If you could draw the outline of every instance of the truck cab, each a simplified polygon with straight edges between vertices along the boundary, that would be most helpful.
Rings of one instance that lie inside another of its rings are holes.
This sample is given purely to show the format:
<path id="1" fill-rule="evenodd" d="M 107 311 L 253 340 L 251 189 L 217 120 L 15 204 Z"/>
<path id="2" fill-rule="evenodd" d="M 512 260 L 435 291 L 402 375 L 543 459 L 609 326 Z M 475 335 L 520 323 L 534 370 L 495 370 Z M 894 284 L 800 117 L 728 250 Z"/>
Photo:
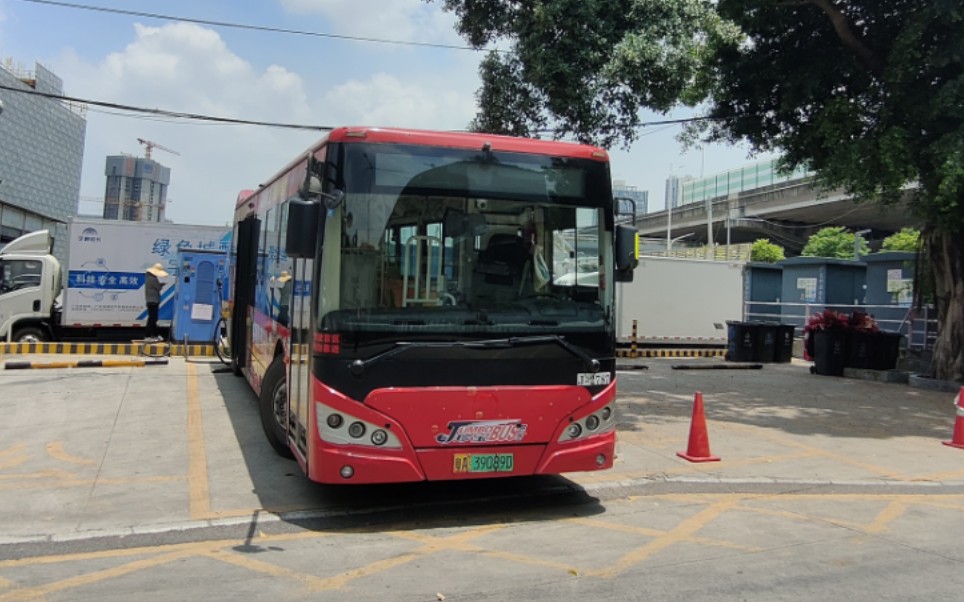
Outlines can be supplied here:
<path id="1" fill-rule="evenodd" d="M 0 249 L 0 341 L 30 342 L 51 340 L 55 326 L 53 317 L 55 302 L 62 290 L 62 274 L 60 262 L 51 254 L 52 240 L 47 230 L 26 234 Z"/>

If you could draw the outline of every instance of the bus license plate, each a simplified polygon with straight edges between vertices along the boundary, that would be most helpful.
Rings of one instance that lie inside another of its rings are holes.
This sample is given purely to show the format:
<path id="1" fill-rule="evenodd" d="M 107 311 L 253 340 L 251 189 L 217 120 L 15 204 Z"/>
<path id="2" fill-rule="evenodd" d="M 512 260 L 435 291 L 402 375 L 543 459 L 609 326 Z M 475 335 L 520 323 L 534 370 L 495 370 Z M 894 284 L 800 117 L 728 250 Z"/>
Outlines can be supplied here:
<path id="1" fill-rule="evenodd" d="M 458 473 L 480 473 L 503 472 L 511 472 L 514 468 L 514 461 L 513 454 L 455 454 L 454 459 L 453 472 Z"/>

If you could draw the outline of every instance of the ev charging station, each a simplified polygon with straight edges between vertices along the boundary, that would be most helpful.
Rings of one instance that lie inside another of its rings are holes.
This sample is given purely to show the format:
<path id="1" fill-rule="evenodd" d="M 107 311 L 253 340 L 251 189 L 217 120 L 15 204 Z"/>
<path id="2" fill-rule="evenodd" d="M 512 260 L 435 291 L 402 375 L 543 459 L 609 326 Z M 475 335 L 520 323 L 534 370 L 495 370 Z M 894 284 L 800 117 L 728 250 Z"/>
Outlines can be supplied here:
<path id="1" fill-rule="evenodd" d="M 221 314 L 222 290 L 226 290 L 227 264 L 226 252 L 222 251 L 191 249 L 178 249 L 176 283 L 176 302 L 173 329 L 173 340 L 178 342 L 195 343 L 210 343 L 214 340 L 215 330 Z"/>

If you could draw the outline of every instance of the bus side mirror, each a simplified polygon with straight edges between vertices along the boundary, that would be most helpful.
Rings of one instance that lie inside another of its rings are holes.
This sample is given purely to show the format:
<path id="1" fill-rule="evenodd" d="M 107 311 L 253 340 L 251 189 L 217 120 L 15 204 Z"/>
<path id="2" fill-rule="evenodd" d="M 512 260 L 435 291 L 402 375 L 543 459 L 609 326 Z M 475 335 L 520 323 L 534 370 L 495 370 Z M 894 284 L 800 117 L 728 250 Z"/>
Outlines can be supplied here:
<path id="1" fill-rule="evenodd" d="M 320 228 L 319 220 L 320 214 L 320 203 L 316 201 L 308 201 L 295 197 L 288 200 L 286 238 L 285 251 L 290 258 L 313 259 L 315 256 Z"/>
<path id="2" fill-rule="evenodd" d="M 639 248 L 639 238 L 637 229 L 633 227 L 622 225 L 616 225 L 615 256 L 615 282 L 632 282 L 634 271 L 638 264 Z"/>

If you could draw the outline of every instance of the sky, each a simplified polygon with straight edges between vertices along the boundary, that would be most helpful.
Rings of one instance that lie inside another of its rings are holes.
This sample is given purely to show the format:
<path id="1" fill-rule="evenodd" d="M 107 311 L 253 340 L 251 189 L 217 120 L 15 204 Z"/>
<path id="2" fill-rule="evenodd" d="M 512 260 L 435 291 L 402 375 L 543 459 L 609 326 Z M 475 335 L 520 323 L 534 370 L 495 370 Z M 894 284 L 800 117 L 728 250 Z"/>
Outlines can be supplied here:
<path id="1" fill-rule="evenodd" d="M 0 0 L 0 60 L 31 71 L 38 61 L 64 80 L 64 95 L 96 101 L 247 120 L 327 126 L 362 125 L 447 130 L 464 130 L 476 113 L 477 69 L 483 53 L 457 49 L 382 43 L 257 31 L 41 4 L 24 0 Z M 153 158 L 172 169 L 167 218 L 179 223 L 220 225 L 230 223 L 237 193 L 266 181 L 319 138 L 321 133 L 252 126 L 219 125 L 130 114 L 89 106 L 79 208 L 81 214 L 99 214 L 105 186 L 105 157 L 118 154 L 144 155 L 139 139 L 149 140 L 178 154 L 154 147 Z M 78 0 L 75 4 L 181 17 L 363 38 L 374 38 L 466 47 L 454 28 L 455 18 L 441 9 L 441 2 L 426 3 L 422 0 L 125 0 Z M 708 175 L 752 162 L 746 147 L 716 145 L 685 151 L 676 139 L 680 126 L 656 126 L 644 130 L 630 149 L 610 149 L 613 179 L 649 192 L 650 211 L 663 209 L 665 180 L 670 175 Z M 644 114 L 646 122 L 693 115 L 683 108 L 668 115 Z"/>

